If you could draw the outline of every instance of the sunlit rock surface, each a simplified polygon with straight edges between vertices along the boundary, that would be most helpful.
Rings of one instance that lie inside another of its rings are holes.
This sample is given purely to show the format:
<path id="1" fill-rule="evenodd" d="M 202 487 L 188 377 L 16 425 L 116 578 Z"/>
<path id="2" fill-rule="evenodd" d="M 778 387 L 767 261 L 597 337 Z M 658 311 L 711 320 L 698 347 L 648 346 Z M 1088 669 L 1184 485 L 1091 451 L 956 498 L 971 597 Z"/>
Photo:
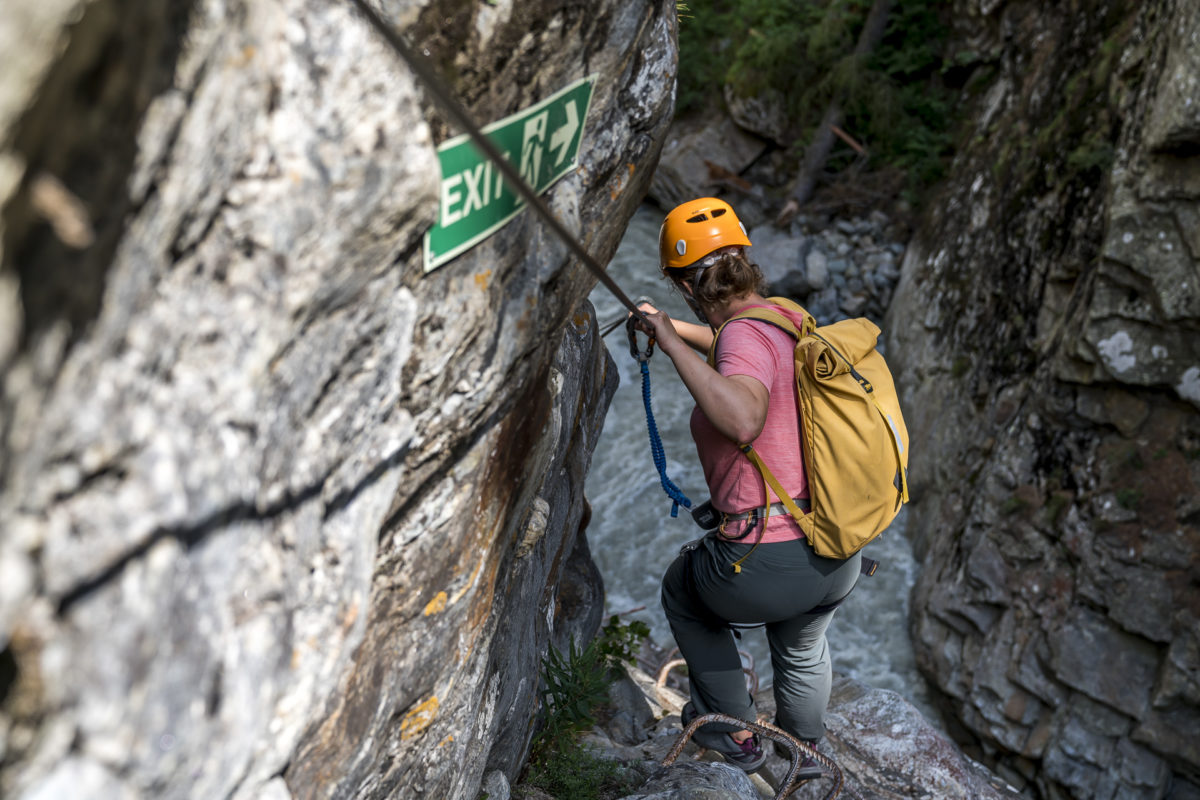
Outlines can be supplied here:
<path id="1" fill-rule="evenodd" d="M 0 189 L 3 259 L 0 269 L 0 531 L 0 796 L 18 798 L 91 797 L 297 798 L 474 797 L 487 767 L 513 772 L 521 764 L 535 711 L 537 665 L 549 642 L 595 630 L 601 589 L 583 539 L 583 478 L 614 380 L 585 297 L 595 281 L 528 211 L 460 260 L 423 275 L 420 239 L 439 209 L 435 143 L 452 134 L 399 59 L 346 3 L 246 0 L 123 4 L 110 0 L 10 4 L 0 22 L 5 64 L 0 80 Z M 588 74 L 597 80 L 576 169 L 545 196 L 562 221 L 604 263 L 647 185 L 673 104 L 675 6 L 669 3 L 384 3 L 383 10 L 484 123 L 516 113 Z"/>
<path id="2" fill-rule="evenodd" d="M 955 2 L 956 37 L 979 58 L 969 90 L 973 121 L 945 192 L 931 200 L 923 226 L 908 250 L 886 330 L 914 447 L 911 468 L 914 499 L 908 529 L 925 564 L 914 596 L 912 628 L 920 664 L 980 746 L 978 753 L 1017 785 L 1034 784 L 1048 796 L 1087 798 L 1200 797 L 1200 394 L 1200 93 L 1200 2 L 1086 3 L 1071 9 L 1032 2 Z"/>

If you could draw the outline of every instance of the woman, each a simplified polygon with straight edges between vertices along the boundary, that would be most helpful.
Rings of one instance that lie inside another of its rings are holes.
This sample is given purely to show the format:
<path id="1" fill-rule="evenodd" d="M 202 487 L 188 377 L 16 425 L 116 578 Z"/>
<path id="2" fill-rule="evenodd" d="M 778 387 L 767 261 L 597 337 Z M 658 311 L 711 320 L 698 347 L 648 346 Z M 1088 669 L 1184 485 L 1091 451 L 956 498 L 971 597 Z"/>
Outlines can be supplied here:
<path id="1" fill-rule="evenodd" d="M 722 200 L 701 197 L 669 212 L 660 231 L 660 262 L 663 273 L 681 293 L 703 325 L 676 321 L 649 305 L 642 306 L 660 350 L 669 357 L 696 402 L 690 426 L 714 507 L 723 516 L 719 527 L 685 548 L 664 574 L 662 605 L 689 670 L 691 701 L 683 708 L 684 725 L 700 715 L 717 711 L 754 722 L 757 714 L 746 684 L 730 624 L 765 624 L 773 664 L 778 726 L 813 745 L 824 735 L 823 717 L 831 689 L 831 667 L 825 635 L 836 605 L 855 587 L 861 556 L 839 561 L 816 556 L 795 523 L 737 444 L 750 442 L 800 507 L 807 510 L 808 489 L 803 465 L 793 362 L 794 339 L 784 330 L 759 320 L 735 319 L 717 337 L 715 370 L 691 350 L 707 352 L 721 326 L 740 312 L 755 305 L 765 306 L 762 272 L 744 254 L 751 242 L 732 208 Z M 733 726 L 710 722 L 694 735 L 697 742 L 751 773 L 766 760 L 756 735 Z M 818 777 L 821 768 L 806 758 L 801 777 Z M 803 315 L 777 307 L 800 328 Z"/>

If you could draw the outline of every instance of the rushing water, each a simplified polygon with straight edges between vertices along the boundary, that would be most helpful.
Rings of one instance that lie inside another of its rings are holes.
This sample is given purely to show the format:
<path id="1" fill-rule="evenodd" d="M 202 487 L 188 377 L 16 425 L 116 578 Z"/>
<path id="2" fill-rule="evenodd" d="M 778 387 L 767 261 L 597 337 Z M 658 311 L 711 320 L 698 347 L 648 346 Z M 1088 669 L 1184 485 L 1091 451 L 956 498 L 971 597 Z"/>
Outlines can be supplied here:
<path id="1" fill-rule="evenodd" d="M 683 508 L 677 518 L 670 518 L 671 502 L 660 487 L 649 446 L 638 365 L 629 355 L 624 327 L 619 327 L 606 341 L 619 370 L 620 385 L 609 411 L 586 484 L 593 513 L 587 536 L 607 586 L 607 614 L 634 611 L 625 618 L 643 620 L 650 626 L 653 640 L 669 649 L 675 645 L 659 603 L 659 581 L 681 545 L 703 533 Z M 834 669 L 872 686 L 897 691 L 918 706 L 934 722 L 925 686 L 916 669 L 907 631 L 909 592 L 918 570 L 903 532 L 903 512 L 891 528 L 865 549 L 865 554 L 883 563 L 874 578 L 864 578 L 839 611 L 828 632 Z M 650 361 L 653 412 L 664 444 L 668 475 L 695 504 L 708 497 L 687 424 L 693 404 L 667 357 L 657 353 Z M 608 272 L 631 298 L 647 295 L 674 318 L 693 319 L 681 298 L 668 289 L 657 268 L 657 236 L 662 214 L 644 206 L 634 215 Z M 759 629 L 744 633 L 740 647 L 753 655 L 761 682 L 768 684 L 771 674 L 765 634 Z M 600 285 L 590 296 L 602 324 L 624 316 L 623 306 Z"/>

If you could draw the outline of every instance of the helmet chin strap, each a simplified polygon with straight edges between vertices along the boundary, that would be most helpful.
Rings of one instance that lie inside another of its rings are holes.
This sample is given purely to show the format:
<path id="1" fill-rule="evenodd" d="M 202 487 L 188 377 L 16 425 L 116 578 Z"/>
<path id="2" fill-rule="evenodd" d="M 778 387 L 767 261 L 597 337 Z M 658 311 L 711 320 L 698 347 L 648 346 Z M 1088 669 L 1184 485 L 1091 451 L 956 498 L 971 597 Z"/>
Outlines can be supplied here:
<path id="1" fill-rule="evenodd" d="M 698 302 L 695 298 L 701 278 L 707 267 L 700 267 L 693 277 L 691 284 L 691 292 L 681 292 L 684 296 L 685 301 L 698 319 L 703 324 L 711 326 L 711 324 L 702 310 Z"/>

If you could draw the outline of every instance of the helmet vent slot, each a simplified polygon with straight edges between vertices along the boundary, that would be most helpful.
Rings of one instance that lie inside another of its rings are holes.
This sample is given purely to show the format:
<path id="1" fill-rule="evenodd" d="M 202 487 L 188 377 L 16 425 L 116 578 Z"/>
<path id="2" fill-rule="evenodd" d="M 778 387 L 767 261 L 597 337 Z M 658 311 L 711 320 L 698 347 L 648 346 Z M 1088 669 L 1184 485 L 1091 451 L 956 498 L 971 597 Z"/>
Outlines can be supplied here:
<path id="1" fill-rule="evenodd" d="M 715 218 L 721 216 L 726 213 L 726 210 L 722 208 L 716 208 L 710 212 L 712 217 Z"/>
<path id="2" fill-rule="evenodd" d="M 691 223 L 697 223 L 705 221 L 708 219 L 708 215 L 704 213 L 701 213 L 688 218 L 687 218 L 686 222 Z"/>

